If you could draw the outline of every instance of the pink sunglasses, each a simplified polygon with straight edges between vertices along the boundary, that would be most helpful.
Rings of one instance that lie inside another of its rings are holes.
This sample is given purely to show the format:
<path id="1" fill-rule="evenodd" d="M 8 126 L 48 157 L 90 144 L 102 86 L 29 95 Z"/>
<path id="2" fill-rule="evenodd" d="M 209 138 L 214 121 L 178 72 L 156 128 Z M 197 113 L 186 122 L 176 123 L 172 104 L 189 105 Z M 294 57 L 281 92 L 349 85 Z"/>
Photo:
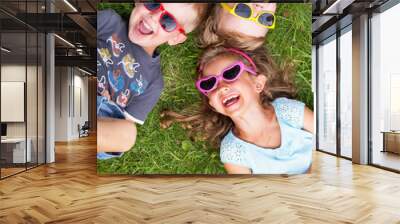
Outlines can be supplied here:
<path id="1" fill-rule="evenodd" d="M 258 74 L 252 69 L 246 66 L 242 61 L 239 60 L 234 63 L 226 68 L 218 75 L 213 75 L 200 79 L 196 81 L 196 86 L 199 91 L 203 94 L 206 95 L 216 89 L 220 81 L 223 80 L 226 82 L 233 82 L 237 80 L 243 72 L 244 71 L 246 71 L 254 75 Z"/>
<path id="2" fill-rule="evenodd" d="M 243 62 L 239 60 L 234 63 L 226 68 L 218 75 L 214 75 L 205 77 L 196 81 L 196 88 L 203 94 L 207 96 L 208 93 L 216 89 L 220 81 L 223 80 L 227 82 L 233 82 L 237 80 L 244 71 L 246 71 L 253 75 L 257 75 L 255 64 L 251 58 L 246 54 L 240 50 L 233 48 L 227 48 L 226 50 L 233 53 L 237 54 L 243 57 L 251 64 L 252 68 L 250 68 L 243 63 Z M 200 68 L 201 73 L 202 68 Z"/>

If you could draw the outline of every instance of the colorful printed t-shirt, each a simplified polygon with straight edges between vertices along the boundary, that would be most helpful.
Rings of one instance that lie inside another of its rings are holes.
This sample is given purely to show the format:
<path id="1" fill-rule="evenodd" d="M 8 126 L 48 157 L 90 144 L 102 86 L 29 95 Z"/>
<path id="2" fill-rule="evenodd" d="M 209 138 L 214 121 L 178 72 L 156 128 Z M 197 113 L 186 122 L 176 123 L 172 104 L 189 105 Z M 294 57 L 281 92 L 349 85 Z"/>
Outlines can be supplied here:
<path id="1" fill-rule="evenodd" d="M 142 47 L 131 42 L 128 37 L 128 26 L 116 12 L 112 10 L 98 11 L 97 18 L 97 78 L 98 84 L 97 91 L 98 104 L 103 105 L 107 103 L 119 108 L 123 113 L 125 118 L 131 119 L 137 123 L 143 124 L 148 114 L 156 104 L 163 88 L 163 80 L 161 72 L 160 61 L 159 55 L 149 56 Z M 99 112 L 104 106 L 98 109 L 99 116 L 105 114 Z"/>
<path id="2" fill-rule="evenodd" d="M 278 98 L 272 102 L 279 123 L 281 135 L 281 144 L 279 148 L 271 149 L 261 147 L 243 140 L 235 136 L 231 129 L 221 142 L 220 151 L 220 155 L 222 163 L 228 163 L 249 168 L 253 174 L 300 174 L 306 172 L 309 168 L 312 162 L 313 140 L 313 134 L 302 129 L 304 125 L 304 112 L 305 106 L 303 102 L 285 98 Z"/>

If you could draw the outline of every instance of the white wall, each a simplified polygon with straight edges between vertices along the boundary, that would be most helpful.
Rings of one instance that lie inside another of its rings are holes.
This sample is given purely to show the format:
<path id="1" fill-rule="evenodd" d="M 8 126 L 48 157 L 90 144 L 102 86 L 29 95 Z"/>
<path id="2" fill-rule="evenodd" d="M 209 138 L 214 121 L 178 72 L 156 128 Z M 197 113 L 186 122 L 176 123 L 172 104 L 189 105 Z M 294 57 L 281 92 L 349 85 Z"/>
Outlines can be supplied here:
<path id="1" fill-rule="evenodd" d="M 86 77 L 81 76 L 82 74 L 79 70 L 75 70 L 74 81 L 74 93 L 75 95 L 73 96 L 75 105 L 73 109 L 75 110 L 74 116 L 72 120 L 72 125 L 73 129 L 71 134 L 76 138 L 77 138 L 79 133 L 77 128 L 78 124 L 83 125 L 85 121 L 88 121 L 88 78 Z M 79 72 L 77 76 L 76 72 Z"/>
<path id="2" fill-rule="evenodd" d="M 69 94 L 68 96 L 69 91 L 70 77 L 68 74 L 69 69 L 66 67 L 56 67 L 55 70 L 55 115 L 55 141 L 68 141 L 68 131 L 69 127 L 68 123 L 69 111 L 68 112 L 69 104 L 68 105 L 69 98 Z"/>
<path id="3" fill-rule="evenodd" d="M 80 72 L 78 69 L 70 67 L 56 67 L 55 72 L 56 80 L 55 87 L 56 85 L 55 98 L 55 141 L 70 141 L 79 138 L 78 125 L 83 125 L 88 119 L 88 78 L 84 76 L 84 73 Z"/>
<path id="4" fill-rule="evenodd" d="M 46 35 L 46 75 L 45 79 L 46 87 L 46 144 L 46 163 L 50 163 L 55 162 L 55 88 L 56 90 L 55 83 L 55 40 L 53 34 L 50 33 Z M 50 12 L 54 12 L 54 8 L 50 1 L 46 1 L 46 6 Z"/>
<path id="5" fill-rule="evenodd" d="M 31 73 L 36 75 L 36 66 L 29 66 L 25 67 L 25 65 L 2 65 L 1 70 L 1 81 L 6 81 L 4 82 L 10 81 L 26 82 L 25 78 L 26 74 L 26 70 L 27 68 L 29 82 L 28 81 L 27 94 L 27 107 L 28 133 L 28 137 L 30 137 L 29 134 L 34 132 L 36 137 L 36 129 L 37 113 L 36 115 L 37 99 L 36 90 L 37 80 L 30 77 Z M 25 137 L 25 122 L 7 122 L 7 137 Z M 7 110 L 7 108 L 2 108 L 2 110 Z M 32 131 L 29 130 L 32 126 Z"/>
<path id="6" fill-rule="evenodd" d="M 16 81 L 25 82 L 25 66 L 19 65 L 2 65 L 1 68 L 1 80 L 4 81 Z M 7 137 L 25 137 L 25 123 L 23 122 L 10 122 L 12 123 L 7 123 Z M 1 110 L 7 109 L 5 108 L 1 108 Z"/>
<path id="7" fill-rule="evenodd" d="M 22 108 L 22 113 L 26 113 L 27 117 L 26 121 L 20 122 L 7 122 L 7 137 L 12 138 L 25 138 L 25 134 L 29 140 L 30 138 L 32 161 L 35 162 L 38 157 L 39 159 L 39 164 L 44 162 L 44 150 L 45 145 L 44 138 L 44 123 L 45 125 L 44 116 L 44 92 L 42 68 L 39 66 L 28 66 L 17 64 L 3 64 L 1 67 L 1 80 L 5 82 L 22 82 L 26 83 L 26 104 Z M 1 110 L 10 110 L 10 108 L 1 108 Z M 23 89 L 21 94 L 25 94 Z M 36 156 L 38 152 L 40 156 Z M 1 97 L 7 97 L 6 95 Z"/>

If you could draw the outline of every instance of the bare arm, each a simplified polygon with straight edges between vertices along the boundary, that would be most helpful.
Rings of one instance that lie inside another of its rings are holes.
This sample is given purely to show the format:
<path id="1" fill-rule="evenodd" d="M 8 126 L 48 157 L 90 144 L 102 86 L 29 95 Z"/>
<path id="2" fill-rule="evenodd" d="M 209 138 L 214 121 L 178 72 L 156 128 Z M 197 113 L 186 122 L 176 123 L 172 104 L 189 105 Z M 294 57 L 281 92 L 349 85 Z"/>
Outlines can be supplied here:
<path id="1" fill-rule="evenodd" d="M 137 132 L 135 123 L 131 121 L 122 119 L 106 118 L 97 118 L 97 152 L 123 152 L 127 151 L 132 148 L 135 143 Z"/>
<path id="2" fill-rule="evenodd" d="M 228 163 L 225 163 L 224 166 L 228 174 L 251 174 L 251 172 L 249 168 Z"/>
<path id="3" fill-rule="evenodd" d="M 309 108 L 305 107 L 304 114 L 304 130 L 308 131 L 309 132 L 314 133 L 314 113 Z"/>

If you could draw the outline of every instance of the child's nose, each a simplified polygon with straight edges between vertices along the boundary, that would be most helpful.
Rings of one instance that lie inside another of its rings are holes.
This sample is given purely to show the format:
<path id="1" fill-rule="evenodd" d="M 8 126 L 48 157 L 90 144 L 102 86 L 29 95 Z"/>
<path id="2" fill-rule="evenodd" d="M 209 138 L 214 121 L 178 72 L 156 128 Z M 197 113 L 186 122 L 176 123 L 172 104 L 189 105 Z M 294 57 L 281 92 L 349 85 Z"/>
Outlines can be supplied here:
<path id="1" fill-rule="evenodd" d="M 223 93 L 229 91 L 230 87 L 229 89 L 229 84 L 224 81 L 222 81 L 218 83 L 218 90 L 222 92 Z"/>
<path id="2" fill-rule="evenodd" d="M 259 4 L 255 3 L 253 3 L 253 17 L 257 17 L 259 13 L 259 12 L 263 11 L 263 6 Z"/>
<path id="3" fill-rule="evenodd" d="M 253 15 L 254 17 L 258 16 L 259 13 L 264 11 L 273 12 L 273 14 L 276 10 L 276 3 L 252 3 L 253 13 Z"/>
<path id="4" fill-rule="evenodd" d="M 153 21 L 157 21 L 159 19 L 161 12 L 162 11 L 156 11 L 154 12 L 150 12 L 150 17 L 151 17 Z"/>
<path id="5" fill-rule="evenodd" d="M 160 13 L 162 12 L 159 11 L 155 11 L 157 12 L 150 12 L 150 14 L 145 15 L 145 18 L 147 18 L 147 21 L 152 24 L 148 24 L 152 26 L 150 27 L 153 27 L 153 29 L 157 29 L 158 27 L 158 21 L 160 17 Z"/>

